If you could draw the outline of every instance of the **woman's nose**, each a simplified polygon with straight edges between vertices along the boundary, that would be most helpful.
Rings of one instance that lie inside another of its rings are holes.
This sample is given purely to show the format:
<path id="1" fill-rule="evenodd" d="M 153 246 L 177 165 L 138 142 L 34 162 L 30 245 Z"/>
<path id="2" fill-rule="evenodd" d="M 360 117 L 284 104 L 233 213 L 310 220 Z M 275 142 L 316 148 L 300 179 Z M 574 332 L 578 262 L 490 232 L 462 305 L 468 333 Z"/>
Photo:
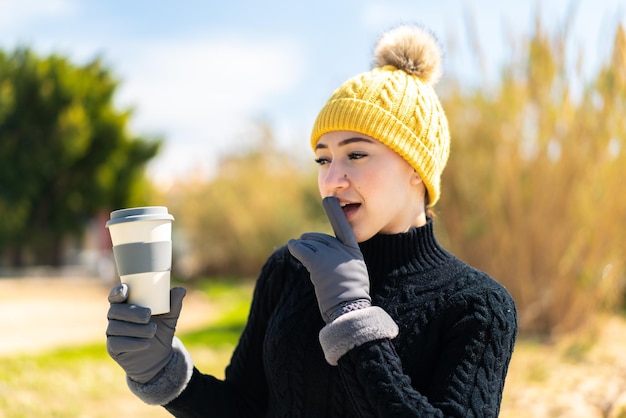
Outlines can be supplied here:
<path id="1" fill-rule="evenodd" d="M 348 187 L 350 183 L 348 177 L 346 169 L 341 164 L 334 162 L 327 164 L 327 169 L 320 171 L 320 187 L 330 195 L 334 191 L 338 189 L 344 189 Z"/>

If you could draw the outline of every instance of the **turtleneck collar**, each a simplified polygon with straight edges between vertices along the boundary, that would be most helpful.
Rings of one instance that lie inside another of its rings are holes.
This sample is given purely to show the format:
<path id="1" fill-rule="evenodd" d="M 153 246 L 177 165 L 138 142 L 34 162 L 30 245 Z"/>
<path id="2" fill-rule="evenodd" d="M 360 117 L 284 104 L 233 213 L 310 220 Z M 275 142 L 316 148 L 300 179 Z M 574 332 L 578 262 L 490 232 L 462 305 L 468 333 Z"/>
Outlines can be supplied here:
<path id="1" fill-rule="evenodd" d="M 378 234 L 366 241 L 359 244 L 369 271 L 371 275 L 386 275 L 393 272 L 397 274 L 405 274 L 413 272 L 428 270 L 440 264 L 451 257 L 451 254 L 441 247 L 434 236 L 433 220 L 429 218 L 425 225 L 413 228 L 405 233 L 388 235 Z"/>

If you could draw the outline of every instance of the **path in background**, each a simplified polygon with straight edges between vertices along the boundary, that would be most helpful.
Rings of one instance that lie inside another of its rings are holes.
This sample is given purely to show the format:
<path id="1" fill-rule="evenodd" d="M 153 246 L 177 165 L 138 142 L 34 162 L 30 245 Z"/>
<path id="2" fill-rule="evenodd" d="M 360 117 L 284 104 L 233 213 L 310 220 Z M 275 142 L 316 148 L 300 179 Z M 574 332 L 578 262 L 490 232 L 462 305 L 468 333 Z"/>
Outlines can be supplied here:
<path id="1" fill-rule="evenodd" d="M 95 278 L 47 278 L 0 278 L 0 356 L 38 352 L 60 347 L 100 342 L 105 344 L 106 315 L 109 305 L 106 298 L 112 285 Z M 184 331 L 200 327 L 210 319 L 211 306 L 205 295 L 200 292 L 189 292 L 184 300 L 182 313 L 177 329 Z"/>

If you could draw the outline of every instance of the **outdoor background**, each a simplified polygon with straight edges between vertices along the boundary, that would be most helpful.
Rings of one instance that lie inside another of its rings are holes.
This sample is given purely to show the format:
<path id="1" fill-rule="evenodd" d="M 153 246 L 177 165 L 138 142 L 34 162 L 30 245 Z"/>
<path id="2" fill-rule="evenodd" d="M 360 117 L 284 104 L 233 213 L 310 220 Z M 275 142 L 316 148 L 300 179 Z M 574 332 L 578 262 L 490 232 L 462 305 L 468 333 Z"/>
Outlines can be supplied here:
<path id="1" fill-rule="evenodd" d="M 369 68 L 373 45 L 382 31 L 398 23 L 419 22 L 434 31 L 444 51 L 444 76 L 437 88 L 450 123 L 452 147 L 435 220 L 439 240 L 456 255 L 493 276 L 510 290 L 519 309 L 520 335 L 507 380 L 501 417 L 626 417 L 626 295 L 625 248 L 626 197 L 622 191 L 626 162 L 626 8 L 620 0 L 596 0 L 535 2 L 442 0 L 430 1 L 206 2 L 81 2 L 74 0 L 27 1 L 0 0 L 0 417 L 51 417 L 168 416 L 161 409 L 144 405 L 126 389 L 123 373 L 104 350 L 108 290 L 117 280 L 105 223 L 111 210 L 138 205 L 166 205 L 175 217 L 173 281 L 189 288 L 178 332 L 202 370 L 220 377 L 245 321 L 254 279 L 271 250 L 305 231 L 329 231 L 319 204 L 313 155 L 308 146 L 309 130 L 319 109 L 341 81 Z"/>

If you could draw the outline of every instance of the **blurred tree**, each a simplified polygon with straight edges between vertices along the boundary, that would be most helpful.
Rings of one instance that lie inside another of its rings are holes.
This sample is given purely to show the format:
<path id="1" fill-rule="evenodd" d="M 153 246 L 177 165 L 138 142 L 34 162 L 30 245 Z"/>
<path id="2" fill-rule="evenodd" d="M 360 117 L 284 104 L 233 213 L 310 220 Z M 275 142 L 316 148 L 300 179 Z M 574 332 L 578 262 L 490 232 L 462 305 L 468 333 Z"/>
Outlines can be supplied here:
<path id="1" fill-rule="evenodd" d="M 322 210 L 311 154 L 311 170 L 303 170 L 298 163 L 298 159 L 281 151 L 275 144 L 271 127 L 264 123 L 259 123 L 257 132 L 251 135 L 253 142 L 248 148 L 223 156 L 217 174 L 212 180 L 190 179 L 176 186 L 168 196 L 168 203 L 176 217 L 176 228 L 179 240 L 174 244 L 178 254 L 176 273 L 189 277 L 204 275 L 226 275 L 232 277 L 247 277 L 258 274 L 263 263 L 276 247 L 308 230 L 323 230 L 329 227 Z"/>
<path id="2" fill-rule="evenodd" d="M 29 48 L 18 48 L 12 53 L 0 52 L 0 200 L 0 256 L 4 255 L 8 263 L 17 266 L 24 264 L 24 253 L 30 254 L 35 264 L 60 265 L 62 240 L 69 235 L 80 236 L 87 219 L 98 211 L 127 206 L 135 199 L 141 199 L 140 187 L 145 164 L 158 152 L 160 141 L 133 138 L 128 132 L 127 127 L 131 112 L 115 110 L 113 98 L 118 83 L 98 58 L 83 66 L 74 65 L 65 58 L 55 55 L 40 59 Z"/>

